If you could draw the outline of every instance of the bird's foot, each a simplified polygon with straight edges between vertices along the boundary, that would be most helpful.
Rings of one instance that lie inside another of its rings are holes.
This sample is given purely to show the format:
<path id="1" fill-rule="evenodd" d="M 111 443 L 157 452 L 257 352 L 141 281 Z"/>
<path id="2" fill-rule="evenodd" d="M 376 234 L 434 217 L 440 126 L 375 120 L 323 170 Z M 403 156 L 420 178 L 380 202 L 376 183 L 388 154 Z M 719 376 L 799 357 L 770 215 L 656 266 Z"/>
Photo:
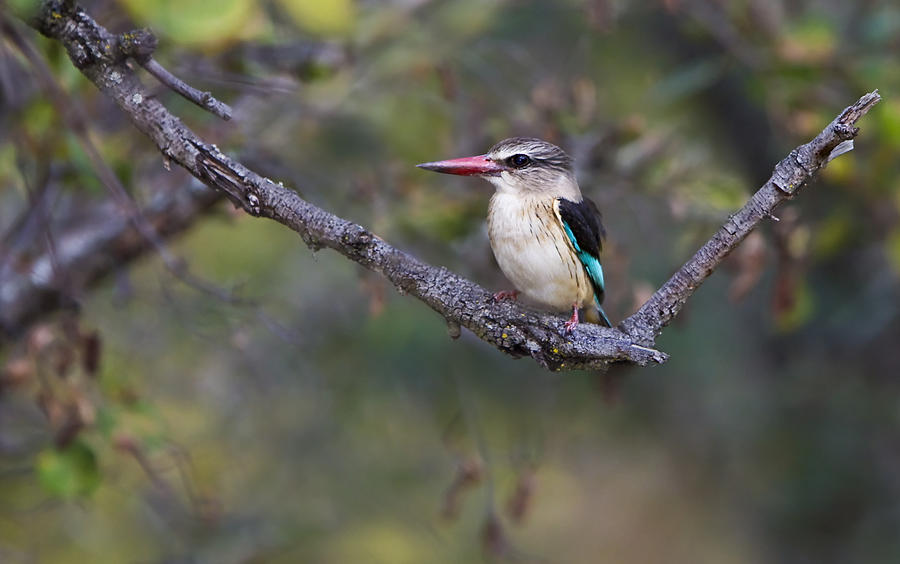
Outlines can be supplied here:
<path id="1" fill-rule="evenodd" d="M 572 332 L 579 323 L 578 308 L 576 304 L 573 308 L 573 313 L 571 318 L 564 323 L 564 334 L 568 334 Z"/>
<path id="2" fill-rule="evenodd" d="M 501 301 L 506 299 L 517 300 L 518 296 L 520 292 L 517 290 L 503 290 L 505 291 L 500 291 L 493 294 L 493 299 L 496 301 Z"/>

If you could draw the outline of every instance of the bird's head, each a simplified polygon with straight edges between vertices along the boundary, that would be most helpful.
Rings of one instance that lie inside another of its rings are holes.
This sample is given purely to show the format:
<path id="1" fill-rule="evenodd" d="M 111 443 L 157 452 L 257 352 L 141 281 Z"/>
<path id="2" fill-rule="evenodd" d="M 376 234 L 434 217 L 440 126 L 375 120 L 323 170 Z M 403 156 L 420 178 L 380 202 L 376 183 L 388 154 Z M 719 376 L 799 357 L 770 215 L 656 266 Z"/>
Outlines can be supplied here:
<path id="1" fill-rule="evenodd" d="M 491 182 L 499 192 L 508 192 L 521 195 L 534 194 L 545 194 L 568 197 L 576 201 L 581 199 L 572 167 L 572 159 L 558 146 L 539 139 L 520 137 L 514 137 L 502 141 L 493 146 L 486 154 L 470 157 L 424 163 L 416 166 L 424 169 L 442 173 L 469 176 L 479 176 Z"/>

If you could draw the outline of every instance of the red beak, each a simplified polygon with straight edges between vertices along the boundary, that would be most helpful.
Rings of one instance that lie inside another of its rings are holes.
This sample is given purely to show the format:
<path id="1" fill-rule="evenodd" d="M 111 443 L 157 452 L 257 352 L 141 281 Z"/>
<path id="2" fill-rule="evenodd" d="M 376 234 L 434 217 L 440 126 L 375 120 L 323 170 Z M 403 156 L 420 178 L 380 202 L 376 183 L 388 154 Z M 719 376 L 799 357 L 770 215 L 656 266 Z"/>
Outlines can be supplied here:
<path id="1" fill-rule="evenodd" d="M 441 173 L 469 176 L 482 175 L 498 175 L 506 168 L 496 163 L 485 155 L 474 156 L 441 161 L 430 162 L 416 165 L 417 167 Z"/>

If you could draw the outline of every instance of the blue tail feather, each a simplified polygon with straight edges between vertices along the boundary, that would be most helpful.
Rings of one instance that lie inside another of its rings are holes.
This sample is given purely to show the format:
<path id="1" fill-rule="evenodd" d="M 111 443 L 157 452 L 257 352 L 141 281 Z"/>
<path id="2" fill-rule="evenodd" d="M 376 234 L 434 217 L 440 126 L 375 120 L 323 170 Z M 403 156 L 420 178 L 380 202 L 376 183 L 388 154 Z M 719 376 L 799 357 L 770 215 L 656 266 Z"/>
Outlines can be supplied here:
<path id="1" fill-rule="evenodd" d="M 595 301 L 598 312 L 601 317 L 605 323 L 609 327 L 613 327 L 613 325 L 602 307 L 599 302 L 595 294 Z"/>
<path id="2" fill-rule="evenodd" d="M 584 267 L 595 289 L 594 296 L 596 305 L 600 316 L 605 322 L 607 326 L 612 327 L 612 324 L 600 304 L 600 296 L 605 290 L 605 284 L 603 272 L 601 264 L 598 258 L 584 251 L 580 246 L 569 225 L 565 221 L 561 221 L 567 236 L 575 249 L 577 257 Z"/>

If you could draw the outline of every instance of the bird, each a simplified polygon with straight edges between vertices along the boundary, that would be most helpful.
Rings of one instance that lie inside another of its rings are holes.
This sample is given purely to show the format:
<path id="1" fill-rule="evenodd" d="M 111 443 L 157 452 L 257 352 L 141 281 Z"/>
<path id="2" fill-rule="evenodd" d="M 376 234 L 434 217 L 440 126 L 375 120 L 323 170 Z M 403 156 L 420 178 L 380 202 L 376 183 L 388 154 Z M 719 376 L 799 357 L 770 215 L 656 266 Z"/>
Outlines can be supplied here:
<path id="1" fill-rule="evenodd" d="M 582 195 L 574 173 L 572 158 L 560 147 L 541 139 L 526 137 L 514 137 L 497 142 L 486 154 L 418 164 L 418 168 L 448 174 L 482 177 L 496 188 L 489 204 L 487 220 L 490 244 L 498 265 L 516 290 L 494 293 L 495 299 L 517 298 L 520 292 L 535 302 L 557 311 L 572 311 L 572 316 L 564 324 L 564 333 L 571 333 L 581 320 L 578 310 L 584 310 L 584 320 L 613 327 L 602 306 L 605 293 L 604 277 L 600 257 L 605 232 L 597 205 Z"/>

